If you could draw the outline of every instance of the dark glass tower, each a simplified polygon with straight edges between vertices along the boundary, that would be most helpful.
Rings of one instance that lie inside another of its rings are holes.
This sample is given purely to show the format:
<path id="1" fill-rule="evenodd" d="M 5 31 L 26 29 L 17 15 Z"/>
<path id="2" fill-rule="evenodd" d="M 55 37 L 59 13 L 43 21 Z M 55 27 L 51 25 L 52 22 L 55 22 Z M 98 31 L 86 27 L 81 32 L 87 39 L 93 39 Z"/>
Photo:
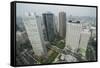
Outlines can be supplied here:
<path id="1" fill-rule="evenodd" d="M 45 26 L 46 32 L 46 37 L 44 37 L 48 39 L 47 40 L 51 42 L 54 41 L 55 37 L 54 30 L 54 15 L 51 13 L 46 13 L 42 14 L 43 16 L 43 21 Z"/>

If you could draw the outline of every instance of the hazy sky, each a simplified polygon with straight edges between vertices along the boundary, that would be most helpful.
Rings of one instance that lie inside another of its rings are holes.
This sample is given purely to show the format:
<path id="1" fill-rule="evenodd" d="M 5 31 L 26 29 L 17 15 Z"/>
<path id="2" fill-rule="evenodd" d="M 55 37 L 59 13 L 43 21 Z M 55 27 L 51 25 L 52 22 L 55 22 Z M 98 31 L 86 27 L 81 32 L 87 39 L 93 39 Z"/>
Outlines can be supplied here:
<path id="1" fill-rule="evenodd" d="M 92 7 L 82 7 L 70 6 L 66 6 L 52 5 L 46 5 L 42 4 L 44 5 L 40 4 L 31 4 L 21 3 L 17 3 L 17 7 L 16 5 L 17 9 L 16 7 L 17 13 L 16 11 L 18 17 L 19 16 L 23 16 L 27 13 L 29 12 L 34 13 L 35 11 L 35 13 L 40 15 L 41 14 L 46 12 L 50 12 L 56 14 L 54 15 L 58 15 L 58 13 L 62 11 L 66 12 L 66 15 L 70 16 L 68 15 L 77 16 L 87 16 L 96 17 L 96 8 Z"/>

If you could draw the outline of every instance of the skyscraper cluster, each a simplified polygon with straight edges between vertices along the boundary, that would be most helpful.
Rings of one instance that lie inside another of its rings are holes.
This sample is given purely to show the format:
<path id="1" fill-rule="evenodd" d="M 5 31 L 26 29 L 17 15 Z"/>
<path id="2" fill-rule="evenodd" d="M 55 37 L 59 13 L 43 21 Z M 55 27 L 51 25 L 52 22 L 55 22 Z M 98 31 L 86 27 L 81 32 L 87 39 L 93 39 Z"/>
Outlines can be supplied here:
<path id="1" fill-rule="evenodd" d="M 80 53 L 84 56 L 85 56 L 87 47 L 90 37 L 91 34 L 89 29 L 84 29 L 83 30 L 82 25 L 79 21 L 73 22 L 74 21 L 70 21 L 67 23 L 66 32 L 66 48 L 71 48 L 72 52 L 77 52 L 78 50 L 83 51 Z"/>
<path id="2" fill-rule="evenodd" d="M 34 15 L 36 14 L 31 15 L 31 14 L 28 15 L 23 18 L 23 22 L 27 33 L 28 35 L 28 37 L 31 43 L 33 50 L 35 54 L 35 55 L 40 56 L 47 56 L 47 47 L 44 43 L 47 41 L 50 42 L 50 43 L 55 41 L 56 37 L 56 33 L 58 33 L 59 37 L 61 37 L 61 39 L 65 40 L 65 48 L 71 48 L 72 50 L 72 52 L 77 52 L 78 49 L 82 49 L 84 52 L 82 52 L 85 57 L 85 52 L 87 47 L 89 39 L 90 39 L 90 35 L 91 35 L 89 30 L 87 29 L 83 29 L 82 27 L 82 23 L 81 25 L 80 21 L 76 21 L 74 22 L 70 20 L 67 20 L 66 13 L 64 12 L 59 12 L 59 14 L 58 19 L 59 17 L 57 24 L 55 23 L 56 17 L 53 13 L 43 13 L 42 16 Z"/>

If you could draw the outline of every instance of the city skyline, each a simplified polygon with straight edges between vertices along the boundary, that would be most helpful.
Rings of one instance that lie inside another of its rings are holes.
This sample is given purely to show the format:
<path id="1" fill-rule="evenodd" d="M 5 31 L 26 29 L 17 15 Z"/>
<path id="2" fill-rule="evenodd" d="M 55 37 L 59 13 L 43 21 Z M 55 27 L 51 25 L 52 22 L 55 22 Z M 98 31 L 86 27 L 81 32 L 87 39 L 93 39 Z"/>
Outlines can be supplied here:
<path id="1" fill-rule="evenodd" d="M 17 40 L 16 38 L 17 44 L 17 63 L 21 63 L 30 64 L 30 63 L 35 64 L 39 64 L 54 63 L 71 62 L 75 62 L 96 60 L 96 22 L 96 18 L 85 17 L 80 17 L 81 16 L 93 16 L 95 17 L 95 9 L 97 8 L 83 7 L 77 7 L 77 8 L 73 6 L 55 6 L 54 9 L 51 5 L 45 6 L 47 5 L 39 5 L 36 7 L 34 5 L 34 11 L 33 8 L 34 3 L 29 5 L 27 4 L 17 6 L 17 14 L 16 19 L 17 19 L 16 24 L 16 34 Z M 52 12 L 47 12 L 45 11 L 49 10 Z M 23 13 L 19 16 L 17 15 L 21 13 Z M 66 16 L 69 14 L 69 16 L 69 17 Z M 77 16 L 79 16 L 79 20 L 78 18 Z M 23 8 L 23 9 L 20 8 L 24 7 Z M 47 6 L 48 8 L 48 9 L 46 8 Z M 56 10 L 59 9 L 58 11 Z M 71 12 L 68 11 L 70 10 Z M 72 15 L 70 15 L 71 14 L 72 12 Z M 23 55 L 25 56 L 20 56 Z M 34 62 L 31 61 L 33 60 Z M 44 7 L 44 11 L 43 9 Z M 76 16 L 74 15 L 78 15 Z M 84 24 L 83 22 L 84 20 Z M 72 8 L 69 8 L 70 7 Z M 66 8 L 68 9 L 65 9 Z M 29 9 L 31 10 L 28 10 Z M 36 9 L 38 10 L 35 10 Z M 42 11 L 39 11 L 40 10 Z M 83 10 L 85 11 L 82 11 Z M 67 11 L 69 12 L 66 12 Z"/>
<path id="2" fill-rule="evenodd" d="M 17 8 L 16 9 L 17 13 L 16 11 L 18 17 L 19 16 L 26 16 L 24 15 L 30 12 L 33 13 L 37 13 L 37 15 L 41 15 L 43 13 L 50 12 L 56 14 L 54 15 L 58 15 L 59 12 L 63 11 L 69 14 L 65 14 L 68 16 L 72 15 L 75 16 L 85 16 L 96 17 L 96 8 L 94 7 L 85 7 L 71 6 L 64 6 L 54 5 L 50 5 L 36 4 L 26 4 L 22 3 L 24 4 L 17 3 L 17 7 L 16 5 Z M 49 8 L 48 9 L 48 7 L 49 7 Z"/>

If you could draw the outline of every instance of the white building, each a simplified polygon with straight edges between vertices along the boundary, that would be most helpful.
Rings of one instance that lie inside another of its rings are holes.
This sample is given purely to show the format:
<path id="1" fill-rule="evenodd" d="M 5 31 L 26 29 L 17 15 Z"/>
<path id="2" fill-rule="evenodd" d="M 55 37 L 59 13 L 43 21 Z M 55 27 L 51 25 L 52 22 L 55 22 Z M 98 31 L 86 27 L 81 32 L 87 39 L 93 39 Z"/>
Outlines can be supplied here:
<path id="1" fill-rule="evenodd" d="M 38 23 L 39 23 L 37 20 L 36 16 L 34 15 L 28 14 L 30 15 L 25 16 L 23 19 L 23 21 L 26 31 L 28 35 L 28 37 L 33 48 L 33 50 L 35 54 L 35 55 L 40 56 L 46 55 L 47 53 L 46 48 L 43 44 L 43 40 L 41 34 L 41 29 L 40 31 L 41 28 Z"/>
<path id="2" fill-rule="evenodd" d="M 65 55 L 65 61 L 70 62 L 77 62 L 78 61 L 74 56 L 70 55 Z"/>
<path id="3" fill-rule="evenodd" d="M 92 38 L 96 38 L 96 27 L 92 27 L 90 28 L 91 32 L 91 36 Z"/>
<path id="4" fill-rule="evenodd" d="M 69 21 L 66 25 L 66 48 L 70 47 L 74 53 L 77 49 L 78 49 L 80 37 L 80 34 L 82 30 L 82 25 L 79 23 L 69 23 Z"/>
<path id="5" fill-rule="evenodd" d="M 67 62 L 77 62 L 78 61 L 77 58 L 73 57 L 75 56 L 69 55 L 61 54 L 61 55 L 60 59 Z"/>
<path id="6" fill-rule="evenodd" d="M 84 29 L 81 33 L 80 39 L 80 43 L 79 48 L 82 55 L 85 56 L 87 47 L 91 33 L 90 32 L 88 29 Z"/>

